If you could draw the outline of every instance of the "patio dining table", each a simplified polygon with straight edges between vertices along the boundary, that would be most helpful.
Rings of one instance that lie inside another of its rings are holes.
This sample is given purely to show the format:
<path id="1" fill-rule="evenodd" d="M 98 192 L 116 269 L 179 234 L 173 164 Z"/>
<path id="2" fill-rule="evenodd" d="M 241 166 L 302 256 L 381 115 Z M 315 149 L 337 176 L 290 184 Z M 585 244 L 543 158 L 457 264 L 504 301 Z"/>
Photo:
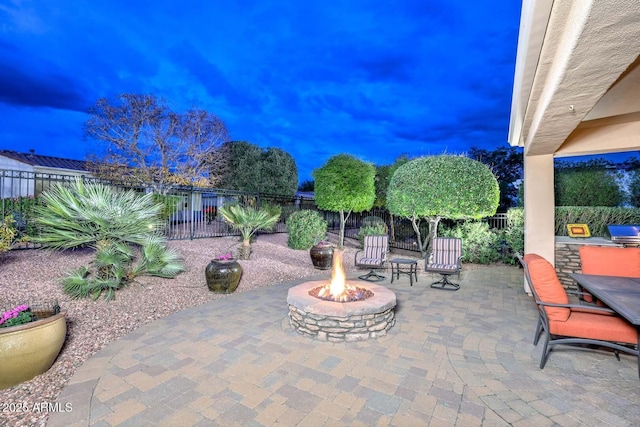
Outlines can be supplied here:
<path id="1" fill-rule="evenodd" d="M 640 344 L 640 278 L 619 277 L 572 273 L 570 275 L 579 285 L 622 317 L 635 326 L 638 332 L 638 341 Z M 638 352 L 639 347 L 636 345 L 636 354 L 638 357 L 638 372 L 640 377 L 640 352 Z"/>

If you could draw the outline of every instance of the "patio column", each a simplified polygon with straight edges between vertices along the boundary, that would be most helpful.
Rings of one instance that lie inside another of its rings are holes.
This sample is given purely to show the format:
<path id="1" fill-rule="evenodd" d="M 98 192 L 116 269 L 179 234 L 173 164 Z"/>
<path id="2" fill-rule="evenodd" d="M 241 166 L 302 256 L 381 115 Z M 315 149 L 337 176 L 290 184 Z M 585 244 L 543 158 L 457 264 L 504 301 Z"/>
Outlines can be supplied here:
<path id="1" fill-rule="evenodd" d="M 536 253 L 555 265 L 555 210 L 554 187 L 554 157 L 552 153 L 547 155 L 524 156 L 524 198 L 525 220 L 524 234 L 525 242 L 525 253 Z M 525 292 L 531 294 L 528 283 L 524 283 Z"/>

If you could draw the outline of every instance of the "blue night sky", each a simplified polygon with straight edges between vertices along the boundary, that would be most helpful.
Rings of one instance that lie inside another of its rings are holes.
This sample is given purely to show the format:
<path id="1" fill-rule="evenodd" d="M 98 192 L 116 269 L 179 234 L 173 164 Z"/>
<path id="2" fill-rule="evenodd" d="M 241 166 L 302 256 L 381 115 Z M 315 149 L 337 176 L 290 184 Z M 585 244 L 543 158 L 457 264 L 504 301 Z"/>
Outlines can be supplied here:
<path id="1" fill-rule="evenodd" d="M 183 1 L 161 0 L 153 2 L 110 0 L 0 0 L 0 148 L 77 159 L 83 159 L 93 146 L 83 139 L 82 125 L 88 118 L 86 111 L 99 98 L 124 93 L 152 93 L 167 100 L 173 109 L 180 112 L 193 106 L 213 112 L 225 122 L 233 140 L 245 140 L 263 147 L 278 147 L 290 153 L 296 160 L 300 181 L 311 178 L 310 173 L 334 154 L 347 153 L 379 165 L 392 163 L 400 154 L 415 156 L 444 153 L 463 153 L 473 146 L 489 149 L 506 146 L 521 2 L 513 0 L 442 0 L 354 1 L 246 0 Z"/>

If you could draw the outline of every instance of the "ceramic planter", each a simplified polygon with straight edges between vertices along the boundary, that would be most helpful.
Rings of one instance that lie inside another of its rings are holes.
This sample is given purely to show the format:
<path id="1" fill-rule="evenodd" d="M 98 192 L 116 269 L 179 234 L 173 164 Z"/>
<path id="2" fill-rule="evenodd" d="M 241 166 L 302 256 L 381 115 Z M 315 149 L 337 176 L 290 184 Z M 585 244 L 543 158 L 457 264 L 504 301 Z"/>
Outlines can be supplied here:
<path id="1" fill-rule="evenodd" d="M 47 371 L 52 365 L 61 350 L 66 334 L 66 312 L 63 311 L 40 320 L 12 327 L 0 328 L 0 389 L 5 389 L 30 379 Z"/>
<path id="2" fill-rule="evenodd" d="M 217 293 L 231 293 L 235 291 L 238 286 L 242 273 L 242 266 L 235 260 L 212 260 L 207 266 L 205 270 L 205 274 L 207 285 L 210 291 Z"/>
<path id="3" fill-rule="evenodd" d="M 310 254 L 311 260 L 315 268 L 323 270 L 332 269 L 333 254 L 334 250 L 333 246 L 329 245 L 314 245 L 310 250 Z"/>

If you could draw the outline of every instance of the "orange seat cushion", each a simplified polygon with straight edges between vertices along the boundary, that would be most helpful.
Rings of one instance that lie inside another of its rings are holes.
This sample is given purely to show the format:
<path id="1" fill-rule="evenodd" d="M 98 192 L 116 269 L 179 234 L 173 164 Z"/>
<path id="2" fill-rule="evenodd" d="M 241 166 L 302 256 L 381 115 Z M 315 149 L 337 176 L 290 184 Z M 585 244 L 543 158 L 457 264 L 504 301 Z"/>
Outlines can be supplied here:
<path id="1" fill-rule="evenodd" d="M 640 278 L 640 248 L 599 247 L 595 246 L 581 246 L 579 249 L 582 273 L 587 274 L 626 277 L 633 277 Z"/>
<path id="2" fill-rule="evenodd" d="M 550 321 L 550 334 L 557 335 L 584 338 L 632 344 L 638 344 L 638 332 L 634 326 L 624 319 L 618 316 L 595 314 L 578 311 L 572 311 L 568 319 L 564 322 L 558 321 Z"/>
<path id="3" fill-rule="evenodd" d="M 537 294 L 541 301 L 546 303 L 567 304 L 569 303 L 568 295 L 558 279 L 555 269 L 548 261 L 539 255 L 535 254 L 526 254 L 523 258 L 527 265 L 531 281 L 530 285 L 534 287 Z M 569 308 L 557 307 L 545 307 L 546 314 L 550 321 L 566 321 L 571 313 Z"/>

